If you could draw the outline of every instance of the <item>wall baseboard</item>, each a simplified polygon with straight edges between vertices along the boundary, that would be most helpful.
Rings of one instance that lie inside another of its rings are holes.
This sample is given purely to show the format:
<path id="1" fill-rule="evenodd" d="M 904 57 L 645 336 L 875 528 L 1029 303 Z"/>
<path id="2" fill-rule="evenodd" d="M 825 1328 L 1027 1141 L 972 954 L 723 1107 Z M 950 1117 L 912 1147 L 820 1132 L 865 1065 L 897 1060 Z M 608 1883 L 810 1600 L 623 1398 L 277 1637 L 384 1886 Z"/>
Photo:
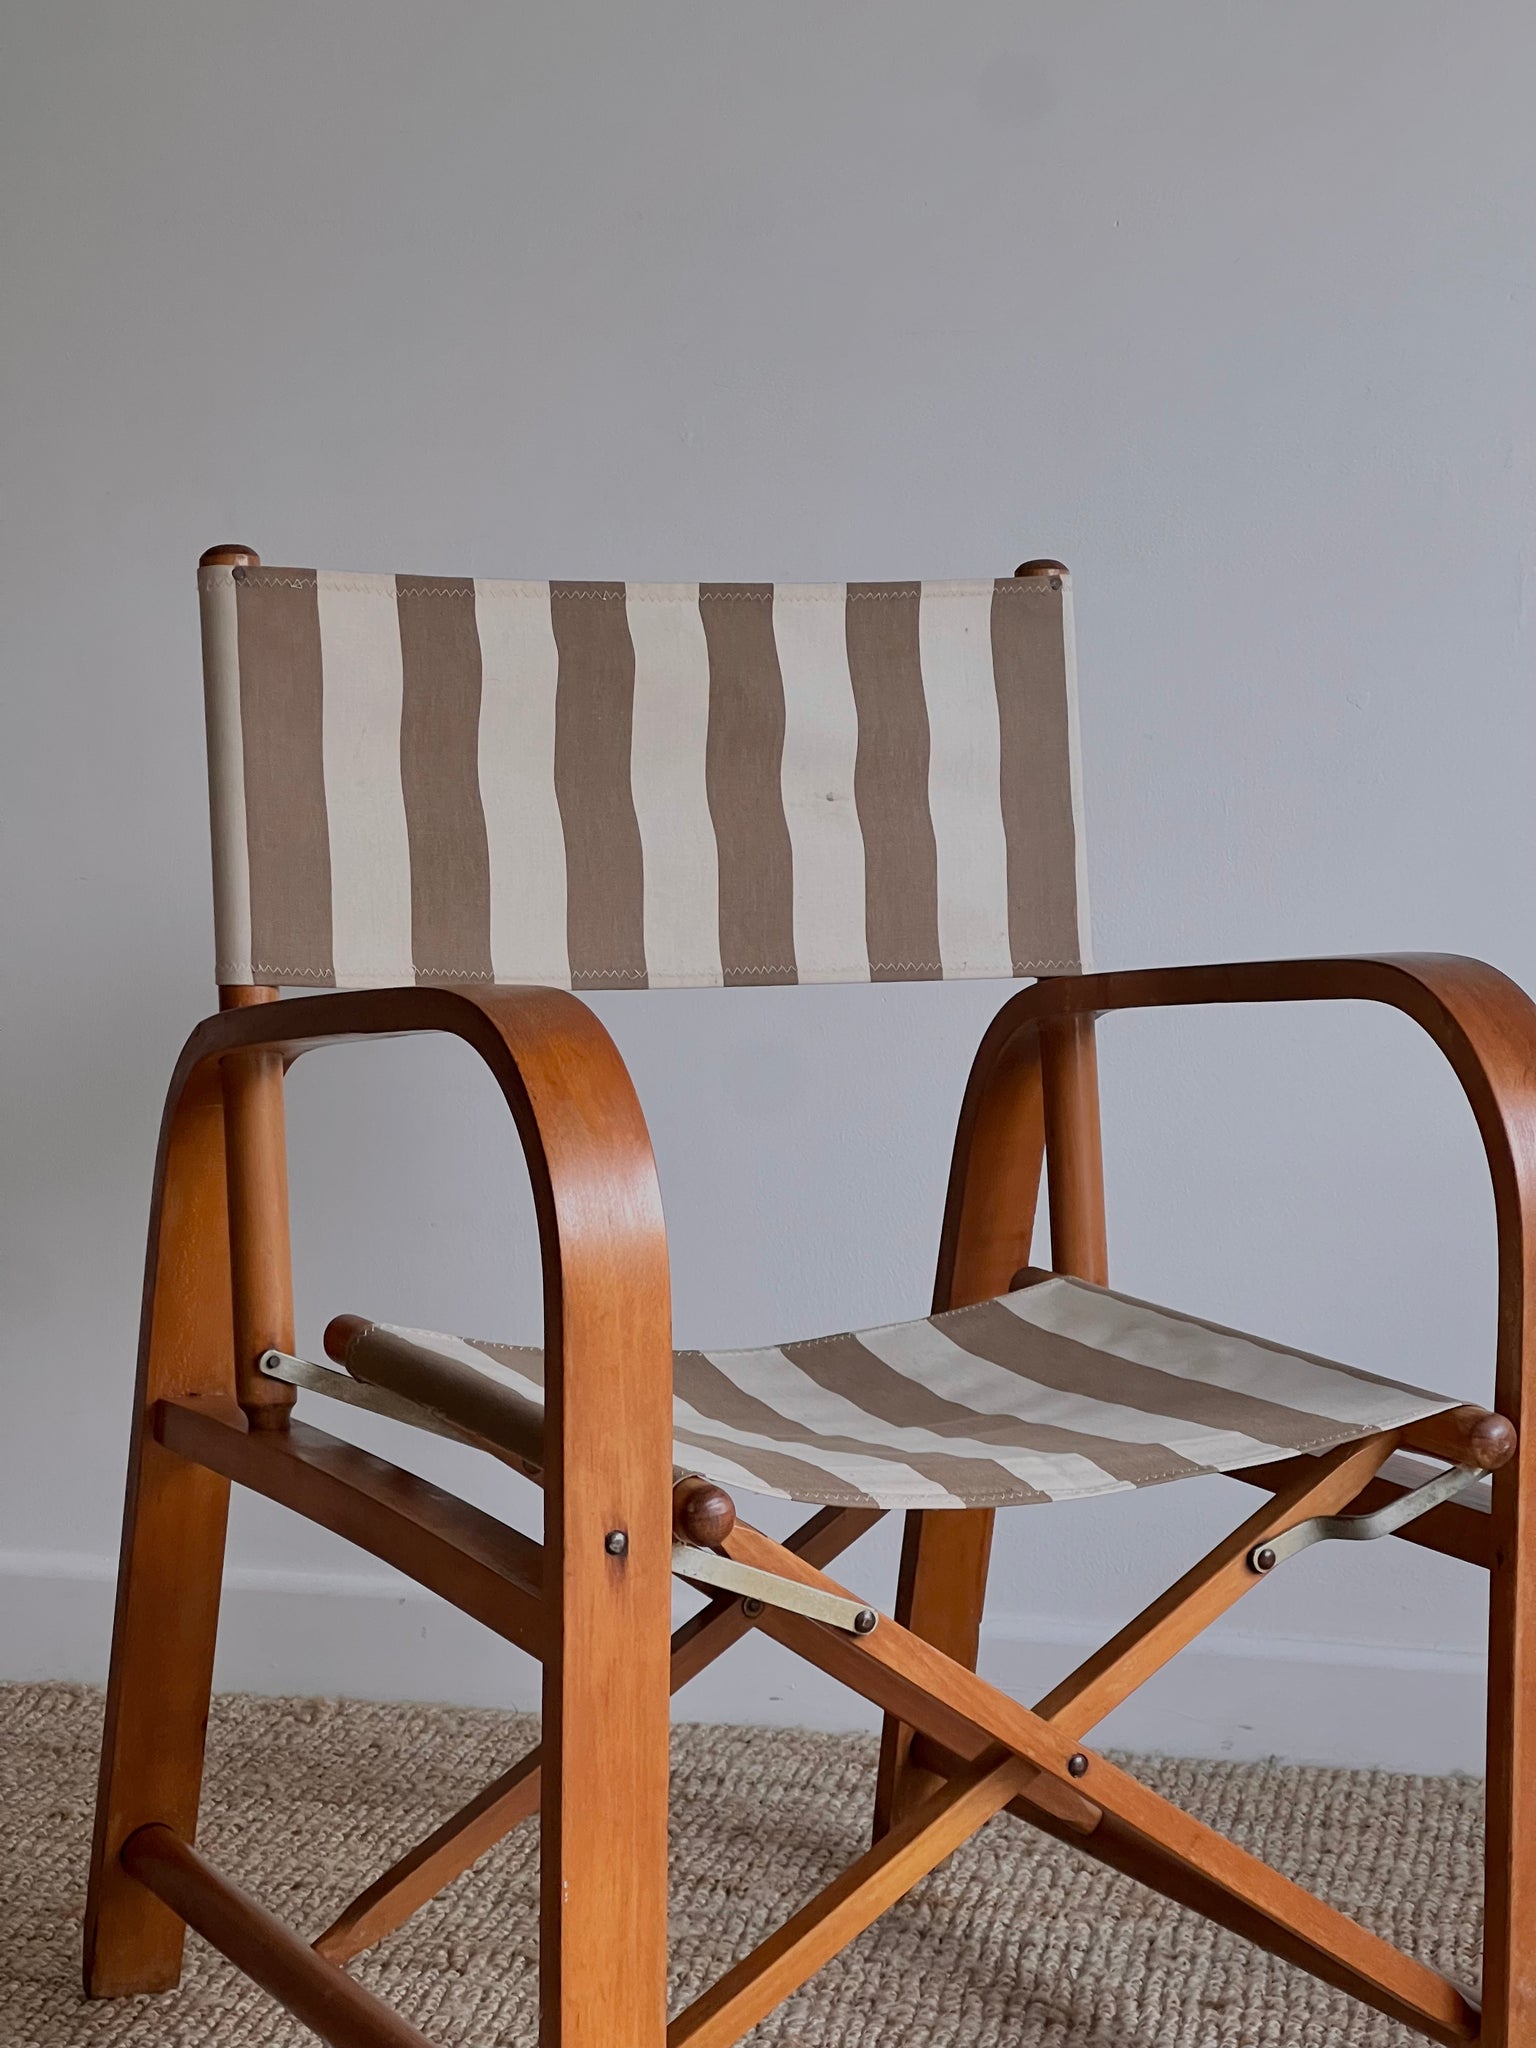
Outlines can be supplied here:
<path id="1" fill-rule="evenodd" d="M 1185 1755 L 1289 1760 L 1432 1773 L 1482 1768 L 1485 1664 L 1478 1654 L 1403 1644 L 1354 1644 L 1319 1638 L 1262 1636 L 1228 1629 L 1194 1646 L 1103 1725 L 1107 1745 Z M 221 1690 L 458 1702 L 527 1710 L 538 1705 L 540 1675 L 532 1661 L 433 1598 L 393 1576 L 235 1569 L 228 1572 L 216 1681 Z M 99 1684 L 105 1677 L 113 1602 L 113 1567 L 105 1560 L 71 1553 L 0 1552 L 0 1680 L 60 1679 Z M 755 1635 L 684 1689 L 676 1703 L 680 1718 L 843 1729 L 874 1727 L 877 1719 L 859 1700 Z M 1038 1697 L 1098 1641 L 1091 1629 L 1056 1617 L 1000 1614 L 988 1619 L 983 1642 L 982 1673 L 1020 1699 Z"/>

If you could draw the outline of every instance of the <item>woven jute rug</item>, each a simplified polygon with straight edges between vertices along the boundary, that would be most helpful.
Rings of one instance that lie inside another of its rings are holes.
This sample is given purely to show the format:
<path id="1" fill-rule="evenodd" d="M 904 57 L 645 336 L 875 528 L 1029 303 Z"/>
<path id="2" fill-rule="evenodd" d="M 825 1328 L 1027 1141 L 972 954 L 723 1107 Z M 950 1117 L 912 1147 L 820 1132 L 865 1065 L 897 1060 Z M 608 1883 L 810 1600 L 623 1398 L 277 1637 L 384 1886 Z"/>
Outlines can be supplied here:
<path id="1" fill-rule="evenodd" d="M 1003 1815 L 750 2037 L 784 2048 L 1199 2048 L 1388 2048 L 1419 2038 Z M 215 1702 L 200 1842 L 221 1867 L 291 1924 L 311 1933 L 395 1855 L 496 1775 L 536 1737 L 528 1719 L 452 1708 L 230 1697 Z M 101 1696 L 81 1687 L 0 1686 L 0 2042 L 7 2048 L 298 2048 L 311 2037 L 192 1936 L 182 1988 L 164 1997 L 87 2005 L 78 1990 L 80 1928 Z M 1146 1781 L 1410 1951 L 1468 1982 L 1477 1978 L 1481 1785 L 1477 1781 L 1282 1766 L 1134 1759 Z M 673 1780 L 672 2005 L 678 2009 L 867 1845 L 875 1747 L 864 1738 L 698 1725 L 677 1730 Z M 443 2048 L 517 2048 L 535 2042 L 537 1827 L 529 1823 L 354 1969 Z"/>

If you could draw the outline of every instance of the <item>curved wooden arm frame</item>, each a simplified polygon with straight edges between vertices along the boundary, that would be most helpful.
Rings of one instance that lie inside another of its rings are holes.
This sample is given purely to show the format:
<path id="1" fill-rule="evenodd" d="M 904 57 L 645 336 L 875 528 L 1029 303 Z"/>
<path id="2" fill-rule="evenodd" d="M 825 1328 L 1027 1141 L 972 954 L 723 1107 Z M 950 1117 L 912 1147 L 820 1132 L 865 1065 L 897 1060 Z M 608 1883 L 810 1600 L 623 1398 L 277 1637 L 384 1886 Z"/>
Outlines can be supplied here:
<path id="1" fill-rule="evenodd" d="M 1348 957 L 1149 969 L 1041 981 L 1005 1003 L 977 1050 L 959 1119 L 934 1298 L 938 1310 L 1003 1292 L 1029 1260 L 1043 1156 L 1049 1181 L 1053 1268 L 1101 1283 L 1107 1279 L 1093 1023 L 1096 1017 L 1125 1010 L 1244 1003 L 1360 1001 L 1388 1006 L 1411 1018 L 1444 1053 L 1474 1114 L 1496 1201 L 1498 1291 L 1494 1407 L 1517 1428 L 1517 1455 L 1493 1477 L 1491 1529 L 1469 1509 L 1440 1510 L 1407 1533 L 1459 1555 L 1477 1555 L 1491 1566 L 1488 1713 L 1487 1873 L 1482 2041 L 1506 2048 L 1536 2038 L 1536 1588 L 1530 1558 L 1536 1512 L 1536 1432 L 1524 1410 L 1527 1369 L 1536 1337 L 1536 1007 L 1515 983 L 1481 962 L 1452 955 Z M 974 1669 L 993 1515 L 977 1512 L 908 1516 L 897 1614 L 915 1633 Z M 911 1727 L 888 1715 L 882 1753 L 877 1835 L 932 1792 L 939 1779 L 913 1762 Z M 1298 1468 L 1291 1462 L 1254 1477 L 1258 1484 L 1289 1483 Z M 1378 1481 L 1359 1501 L 1370 1508 L 1392 1493 Z"/>
<path id="2" fill-rule="evenodd" d="M 150 1823 L 194 1839 L 230 1470 L 294 1505 L 368 1543 L 544 1655 L 543 1994 L 551 2039 L 608 2048 L 615 2016 L 664 2011 L 672 1449 L 669 1280 L 664 1227 L 648 1133 L 629 1078 L 607 1032 L 577 998 L 533 987 L 476 994 L 419 988 L 329 995 L 229 1009 L 194 1030 L 175 1069 L 162 1124 L 148 1255 L 132 1458 L 87 1929 L 86 1988 L 97 1996 L 165 1987 L 179 1975 L 183 1920 L 121 1867 L 123 1844 Z M 470 1509 L 377 1461 L 264 1413 L 249 1432 L 235 1396 L 254 1361 L 235 1352 L 236 1303 L 225 1153 L 230 1090 L 219 1065 L 282 1060 L 343 1040 L 416 1032 L 449 1033 L 471 1045 L 497 1080 L 520 1137 L 533 1188 L 542 1251 L 548 1374 L 544 1548 L 497 1545 Z M 621 1556 L 604 1543 L 618 1529 L 629 1539 Z"/>
<path id="3" fill-rule="evenodd" d="M 1274 1497 L 1031 1711 L 974 1676 L 993 1516 L 961 1511 L 909 1516 L 895 1615 L 863 1638 L 719 1597 L 668 1643 L 671 1431 L 667 1255 L 649 1141 L 629 1080 L 607 1034 L 576 998 L 548 990 L 396 991 L 304 998 L 273 1008 L 253 991 L 190 1038 L 171 1087 L 157 1168 L 131 1471 L 87 1934 L 87 1988 L 100 1996 L 174 1982 L 185 1923 L 198 1925 L 338 2048 L 419 2040 L 340 1969 L 543 1802 L 542 2014 L 544 2048 L 726 2048 L 988 1818 L 1005 1807 L 1441 2040 L 1514 2048 L 1536 2038 L 1536 1851 L 1528 1754 L 1536 1705 L 1525 1416 L 1524 1374 L 1536 1305 L 1536 1012 L 1513 983 L 1469 960 L 1410 958 L 1251 963 L 1043 981 L 1005 1004 L 977 1052 L 959 1123 L 934 1296 L 939 1309 L 1002 1293 L 1029 1258 L 1042 1167 L 1049 1179 L 1054 1270 L 1107 1280 L 1093 1019 L 1118 1009 L 1241 1002 L 1367 1000 L 1399 1008 L 1436 1039 L 1474 1108 L 1494 1187 L 1500 1256 L 1495 1405 L 1519 1433 L 1514 1457 L 1495 1473 L 1488 1534 L 1455 1506 L 1426 1517 L 1421 1538 L 1491 1570 L 1487 1907 L 1484 2002 L 1377 1939 L 1078 1745 L 1091 1727 L 1256 1583 L 1250 1551 L 1299 1520 L 1380 1499 L 1391 1432 L 1245 1476 Z M 306 1049 L 341 1039 L 429 1029 L 472 1044 L 496 1077 L 524 1144 L 543 1248 L 549 1386 L 544 1550 L 420 1480 L 297 1423 L 253 1370 L 255 1352 L 291 1329 L 281 1117 L 281 1072 Z M 341 1532 L 545 1659 L 545 1742 L 357 1899 L 310 1949 L 210 1870 L 193 1850 L 229 1479 L 236 1478 Z M 874 1846 L 853 1867 L 665 2027 L 666 1694 L 755 1623 L 886 1711 Z M 833 1591 L 824 1568 L 873 1517 L 827 1509 L 784 1546 L 740 1522 L 719 1544 L 728 1556 Z"/>

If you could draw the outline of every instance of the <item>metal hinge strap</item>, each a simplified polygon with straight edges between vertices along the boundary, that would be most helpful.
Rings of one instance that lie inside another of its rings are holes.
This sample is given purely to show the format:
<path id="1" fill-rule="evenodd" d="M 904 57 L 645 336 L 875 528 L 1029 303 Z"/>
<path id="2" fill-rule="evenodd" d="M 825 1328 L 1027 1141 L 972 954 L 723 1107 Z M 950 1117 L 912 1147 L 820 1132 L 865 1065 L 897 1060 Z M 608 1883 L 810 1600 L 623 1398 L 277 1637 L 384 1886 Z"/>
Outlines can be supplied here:
<path id="1" fill-rule="evenodd" d="M 1248 1564 L 1257 1573 L 1269 1573 L 1280 1563 L 1319 1542 L 1332 1540 L 1367 1541 L 1390 1535 L 1432 1509 L 1464 1492 L 1489 1475 L 1482 1467 L 1451 1466 L 1426 1483 L 1403 1494 L 1370 1514 L 1315 1517 L 1303 1521 L 1255 1546 L 1248 1554 Z"/>
<path id="2" fill-rule="evenodd" d="M 260 1355 L 257 1366 L 264 1375 L 341 1402 L 480 1449 L 487 1448 L 483 1440 L 439 1412 L 382 1387 L 354 1379 L 345 1371 L 270 1349 Z"/>
<path id="3" fill-rule="evenodd" d="M 793 1612 L 855 1634 L 866 1635 L 878 1624 L 877 1611 L 852 1600 L 822 1591 L 739 1562 L 714 1551 L 679 1542 L 672 1546 L 672 1569 L 679 1577 L 743 1596 L 748 1605 L 771 1606 Z"/>
<path id="4" fill-rule="evenodd" d="M 875 1610 L 854 1601 L 821 1591 L 738 1562 L 715 1551 L 683 1543 L 673 1543 L 672 1570 L 682 1578 L 741 1596 L 746 1603 L 781 1608 L 856 1634 L 868 1634 L 879 1620 Z M 271 1349 L 261 1355 L 258 1368 L 269 1377 L 476 1448 L 487 1449 L 482 1440 L 438 1412 L 371 1383 L 355 1380 L 346 1372 Z"/>

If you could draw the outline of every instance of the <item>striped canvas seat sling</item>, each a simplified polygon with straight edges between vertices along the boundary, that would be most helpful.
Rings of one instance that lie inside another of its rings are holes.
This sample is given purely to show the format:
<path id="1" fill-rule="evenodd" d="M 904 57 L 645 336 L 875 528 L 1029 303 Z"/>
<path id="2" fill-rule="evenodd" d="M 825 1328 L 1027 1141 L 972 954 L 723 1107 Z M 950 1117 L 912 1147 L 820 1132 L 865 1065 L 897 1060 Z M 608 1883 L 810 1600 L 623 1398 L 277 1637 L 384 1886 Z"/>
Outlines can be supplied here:
<path id="1" fill-rule="evenodd" d="M 1070 586 L 1062 574 L 979 582 L 832 585 L 523 583 L 216 566 L 202 571 L 219 981 L 320 987 L 539 983 L 583 990 L 1063 974 L 1088 965 Z M 675 1461 L 726 1486 L 831 1505 L 954 1509 L 1077 1498 L 1318 1451 L 1451 1408 L 1452 1401 L 1059 1276 L 978 1305 L 915 1321 L 752 1350 L 677 1353 Z M 340 1361 L 362 1379 L 464 1390 L 475 1376 L 528 1403 L 543 1399 L 540 1352 L 346 1318 Z"/>

